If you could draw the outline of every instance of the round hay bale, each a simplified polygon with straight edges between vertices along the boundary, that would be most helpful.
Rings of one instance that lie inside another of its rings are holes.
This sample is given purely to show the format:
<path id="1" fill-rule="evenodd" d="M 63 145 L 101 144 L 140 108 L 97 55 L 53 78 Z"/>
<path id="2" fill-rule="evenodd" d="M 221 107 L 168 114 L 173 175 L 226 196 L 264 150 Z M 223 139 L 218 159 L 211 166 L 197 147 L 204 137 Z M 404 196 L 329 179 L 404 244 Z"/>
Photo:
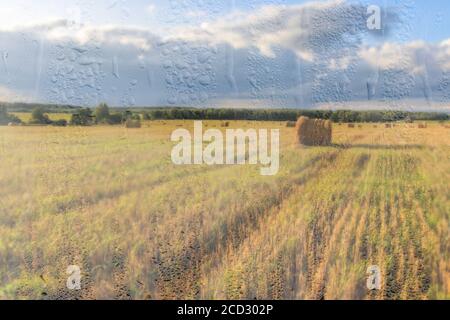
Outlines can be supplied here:
<path id="1" fill-rule="evenodd" d="M 314 119 L 312 123 L 312 145 L 320 145 L 321 141 L 321 120 L 317 119 Z"/>
<path id="2" fill-rule="evenodd" d="M 125 127 L 128 128 L 141 128 L 141 124 L 140 120 L 127 119 L 125 123 Z"/>
<path id="3" fill-rule="evenodd" d="M 296 129 L 297 139 L 300 144 L 305 145 L 310 145 L 309 142 L 310 138 L 309 140 L 308 130 L 309 130 L 308 126 L 309 118 L 307 117 L 300 117 L 297 122 L 296 125 Z"/>
<path id="4" fill-rule="evenodd" d="M 317 142 L 317 145 L 322 145 L 320 146 L 327 145 L 328 145 L 327 138 L 328 140 L 328 135 L 326 127 L 326 121 L 324 120 L 319 120 L 319 131 L 318 129 L 319 134 Z"/>
<path id="5" fill-rule="evenodd" d="M 300 117 L 296 124 L 296 129 L 297 139 L 300 144 L 307 146 L 315 146 L 330 145 L 332 140 L 332 122 L 328 120 L 327 121 L 319 119 L 310 119 L 307 117 Z"/>
<path id="6" fill-rule="evenodd" d="M 427 127 L 427 123 L 423 122 L 422 124 L 421 122 L 418 126 L 419 129 L 426 129 Z"/>
<path id="7" fill-rule="evenodd" d="M 324 125 L 325 129 L 326 138 L 325 140 L 325 144 L 327 145 L 331 145 L 332 143 L 332 130 L 333 126 L 331 121 L 330 120 L 326 120 Z"/>

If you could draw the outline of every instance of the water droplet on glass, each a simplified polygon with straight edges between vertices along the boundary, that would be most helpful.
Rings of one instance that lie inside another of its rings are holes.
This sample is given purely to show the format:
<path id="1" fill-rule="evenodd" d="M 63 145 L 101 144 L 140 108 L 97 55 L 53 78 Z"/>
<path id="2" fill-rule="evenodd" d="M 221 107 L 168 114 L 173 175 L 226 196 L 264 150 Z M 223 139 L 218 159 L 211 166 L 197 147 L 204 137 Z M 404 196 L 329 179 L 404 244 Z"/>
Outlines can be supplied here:
<path id="1" fill-rule="evenodd" d="M 112 67 L 112 74 L 118 79 L 120 78 L 119 71 L 118 60 L 116 56 L 114 58 L 113 56 Z"/>

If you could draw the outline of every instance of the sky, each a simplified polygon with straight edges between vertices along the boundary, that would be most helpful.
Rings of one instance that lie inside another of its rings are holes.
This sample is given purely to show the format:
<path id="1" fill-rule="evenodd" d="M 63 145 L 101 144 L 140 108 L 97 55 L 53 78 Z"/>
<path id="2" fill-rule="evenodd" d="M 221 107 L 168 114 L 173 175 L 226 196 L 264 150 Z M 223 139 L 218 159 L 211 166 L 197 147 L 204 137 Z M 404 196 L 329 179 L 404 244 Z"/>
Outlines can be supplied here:
<path id="1" fill-rule="evenodd" d="M 282 0 L 46 0 L 35 1 L 27 0 L 10 1 L 0 0 L 0 101 L 42 102 L 92 106 L 104 101 L 113 106 L 156 106 L 309 108 L 400 109 L 450 111 L 450 6 L 446 0 L 336 0 L 316 1 Z M 367 10 L 371 5 L 380 7 L 381 30 L 370 30 L 366 24 L 371 15 Z"/>

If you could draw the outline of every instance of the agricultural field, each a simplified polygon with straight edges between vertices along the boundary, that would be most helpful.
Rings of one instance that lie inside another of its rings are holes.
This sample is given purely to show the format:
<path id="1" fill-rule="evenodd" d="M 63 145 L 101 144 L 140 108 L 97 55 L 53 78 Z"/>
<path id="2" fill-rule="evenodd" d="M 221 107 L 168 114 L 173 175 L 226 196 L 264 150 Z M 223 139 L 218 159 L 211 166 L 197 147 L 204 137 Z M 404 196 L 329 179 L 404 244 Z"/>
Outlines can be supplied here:
<path id="1" fill-rule="evenodd" d="M 276 176 L 260 176 L 258 166 L 245 165 L 223 166 L 191 165 L 173 165 L 170 156 L 173 145 L 169 136 L 177 127 L 193 128 L 193 121 L 144 121 L 141 129 L 129 129 L 119 126 L 67 127 L 0 127 L 0 299 L 384 299 L 450 299 L 450 130 L 441 124 L 431 122 L 422 130 L 416 125 L 399 124 L 390 129 L 382 125 L 364 124 L 359 126 L 333 125 L 333 145 L 324 147 L 302 147 L 297 144 L 295 128 L 287 127 L 285 122 L 263 122 L 231 121 L 229 127 L 280 129 L 280 170 Z M 71 264 L 81 268 L 81 290 L 68 290 L 66 269 Z M 381 271 L 381 290 L 367 290 L 367 267 L 377 265 Z M 204 126 L 225 130 L 219 121 L 204 121 Z"/>

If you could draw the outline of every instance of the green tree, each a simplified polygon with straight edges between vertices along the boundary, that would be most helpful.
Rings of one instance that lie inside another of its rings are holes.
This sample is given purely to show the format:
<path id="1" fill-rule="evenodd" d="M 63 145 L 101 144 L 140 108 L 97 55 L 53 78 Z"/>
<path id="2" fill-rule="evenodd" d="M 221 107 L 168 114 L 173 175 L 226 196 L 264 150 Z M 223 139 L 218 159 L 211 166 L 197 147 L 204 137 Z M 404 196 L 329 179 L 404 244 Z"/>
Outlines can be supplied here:
<path id="1" fill-rule="evenodd" d="M 8 113 L 7 106 L 3 105 L 0 105 L 0 125 L 6 125 L 10 123 L 21 123 L 21 120 L 17 117 Z"/>
<path id="2" fill-rule="evenodd" d="M 63 119 L 60 119 L 52 122 L 52 126 L 59 126 L 63 127 L 67 126 L 67 120 Z"/>
<path id="3" fill-rule="evenodd" d="M 86 109 L 82 109 L 77 113 L 72 115 L 70 123 L 73 125 L 83 126 L 87 126 L 92 125 L 94 121 L 93 120 L 94 116 L 92 115 L 92 111 L 88 108 L 84 108 Z"/>
<path id="4" fill-rule="evenodd" d="M 117 124 L 121 124 L 123 122 L 122 115 L 121 113 L 111 113 L 108 120 L 108 124 L 112 125 Z"/>
<path id="5" fill-rule="evenodd" d="M 51 124 L 52 122 L 49 118 L 47 114 L 45 114 L 43 109 L 40 107 L 36 107 L 32 110 L 31 117 L 31 118 L 29 122 L 32 124 Z"/>
<path id="6" fill-rule="evenodd" d="M 7 114 L 7 107 L 2 105 L 0 105 L 0 118 L 6 118 Z"/>
<path id="7" fill-rule="evenodd" d="M 108 122 L 108 121 L 110 117 L 109 108 L 107 104 L 105 103 L 100 103 L 97 107 L 95 111 L 95 115 L 97 122 L 101 123 Z"/>

